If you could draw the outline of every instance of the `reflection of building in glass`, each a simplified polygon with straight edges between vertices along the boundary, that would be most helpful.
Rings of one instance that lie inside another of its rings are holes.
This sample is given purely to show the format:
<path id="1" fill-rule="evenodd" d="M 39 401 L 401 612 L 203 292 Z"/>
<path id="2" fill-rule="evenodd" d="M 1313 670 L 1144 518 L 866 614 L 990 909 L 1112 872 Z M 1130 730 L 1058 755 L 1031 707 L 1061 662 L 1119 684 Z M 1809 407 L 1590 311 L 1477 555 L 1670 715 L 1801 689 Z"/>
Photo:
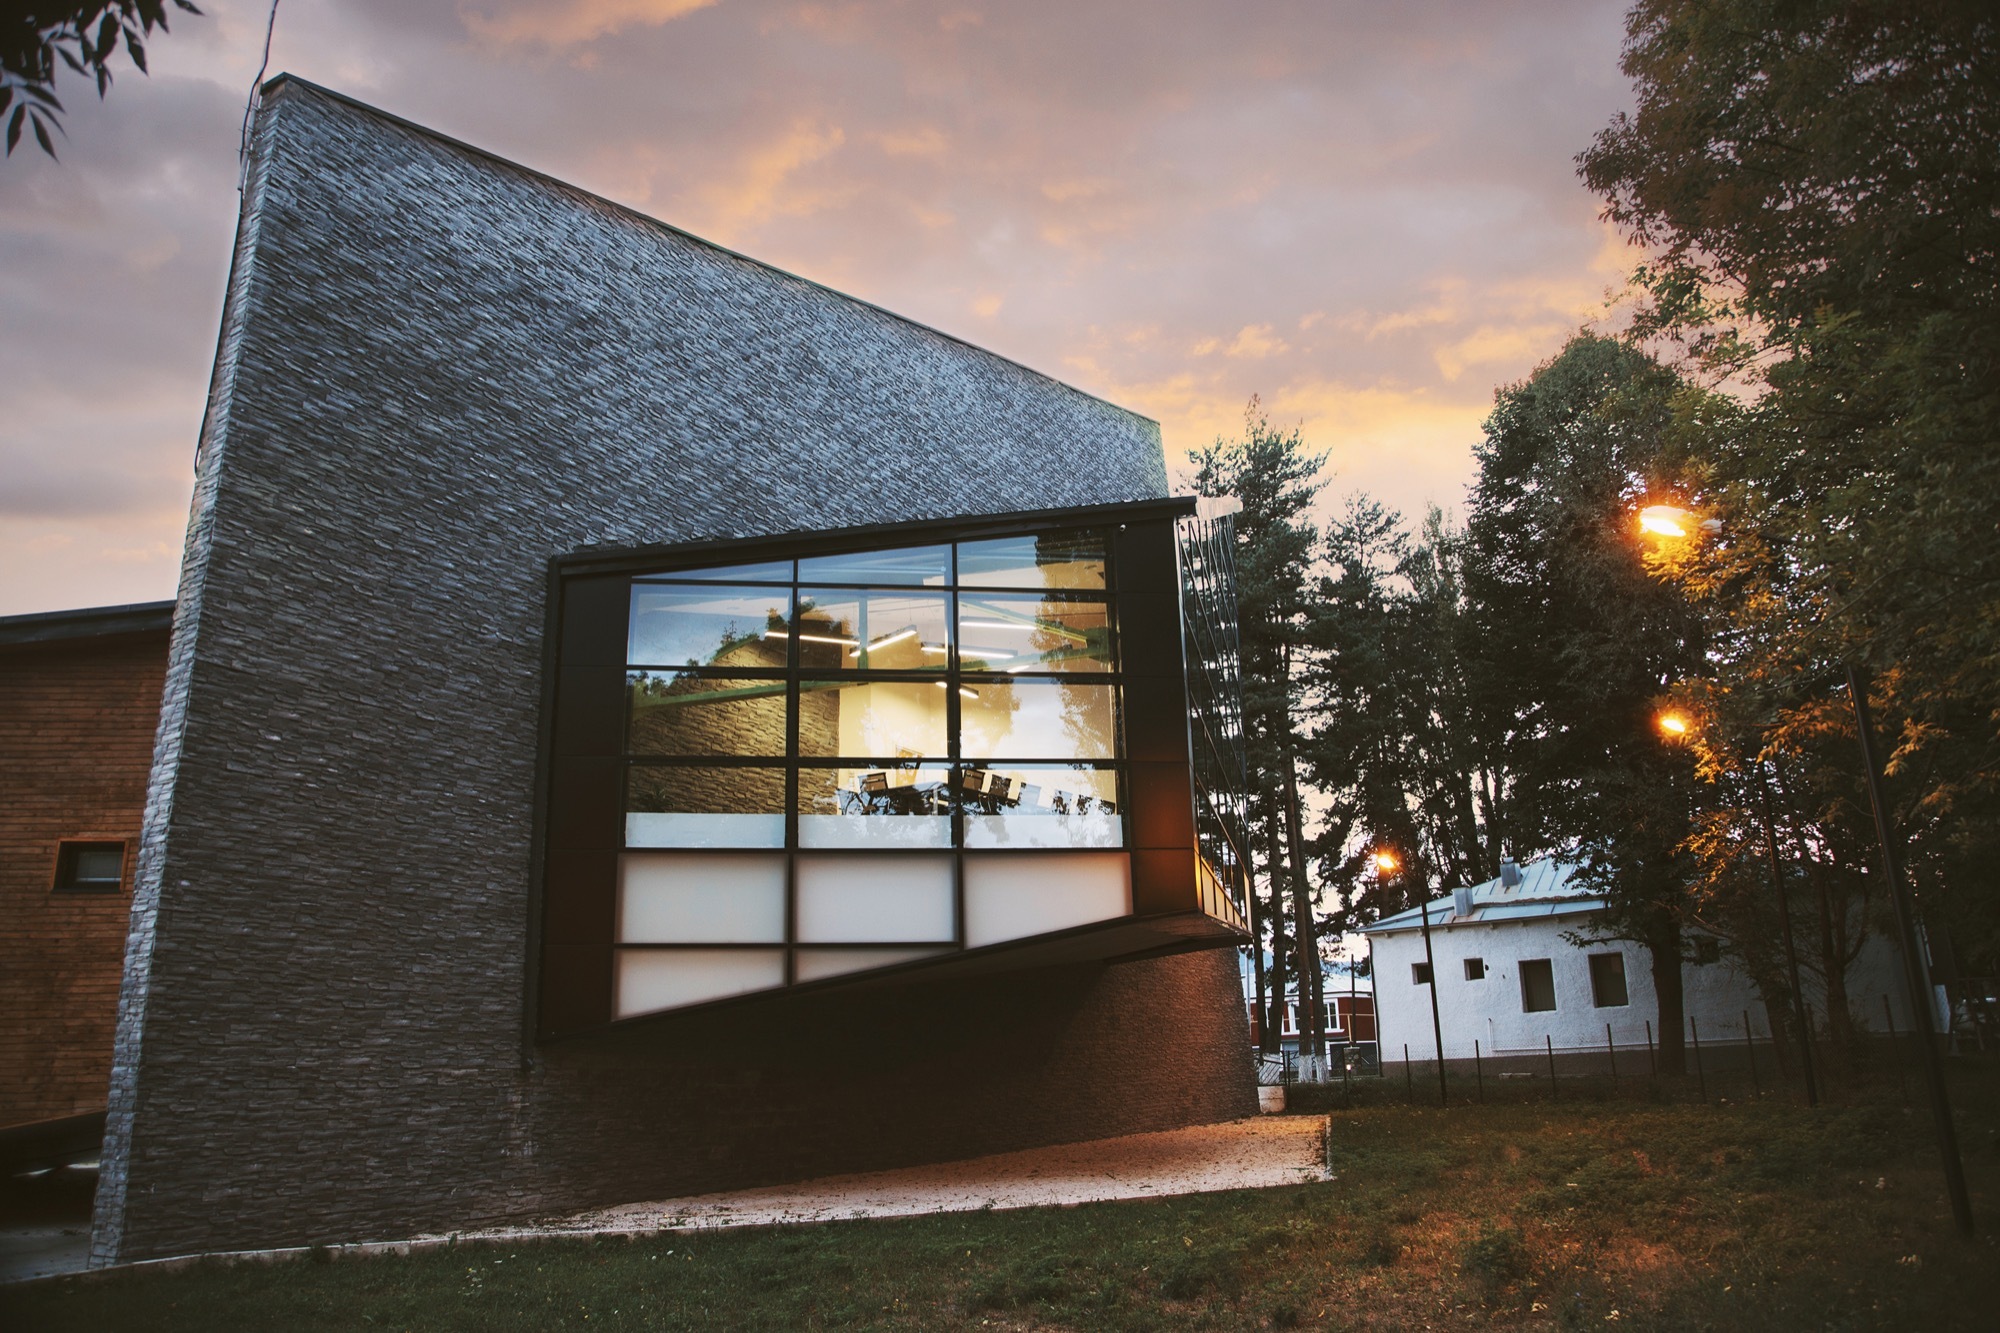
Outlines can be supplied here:
<path id="1" fill-rule="evenodd" d="M 897 965 L 941 965 L 967 952 L 1063 934 L 1066 950 L 1113 956 L 1236 936 L 1245 918 L 1241 826 L 1243 767 L 1227 523 L 1191 517 L 1191 502 L 1147 502 L 1051 516 L 930 522 L 861 539 L 838 533 L 751 543 L 724 557 L 708 544 L 692 559 L 667 550 L 617 558 L 600 551 L 558 566 L 558 590 L 588 584 L 572 635 L 619 648 L 625 716 L 618 783 L 549 793 L 565 820 L 596 831 L 552 841 L 551 938 L 575 939 L 563 918 L 583 914 L 611 924 L 601 943 L 564 945 L 543 997 L 542 1030 L 553 1033 Z M 577 675 L 557 698 L 557 713 L 612 719 L 619 676 Z M 556 758 L 606 749 L 605 739 L 559 723 Z M 615 820 L 578 810 L 624 792 Z M 1090 926 L 1123 928 L 1093 943 L 1074 936 Z"/>
<path id="2" fill-rule="evenodd" d="M 131 910 L 93 1246 L 100 1260 L 373 1237 L 1231 1119 L 1256 1109 L 1230 958 L 1242 934 L 1231 701 L 1219 635 L 1224 551 L 1168 490 L 1157 425 L 999 357 L 293 79 L 262 92 L 197 479 L 142 835 L 133 840 Z"/>

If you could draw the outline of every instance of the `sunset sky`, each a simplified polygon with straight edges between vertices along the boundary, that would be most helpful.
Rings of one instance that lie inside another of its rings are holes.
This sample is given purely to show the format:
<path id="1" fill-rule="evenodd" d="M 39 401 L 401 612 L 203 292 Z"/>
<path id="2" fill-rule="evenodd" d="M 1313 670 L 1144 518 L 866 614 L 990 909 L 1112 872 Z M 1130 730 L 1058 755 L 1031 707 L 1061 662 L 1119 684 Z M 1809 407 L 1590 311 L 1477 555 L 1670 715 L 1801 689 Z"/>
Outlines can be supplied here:
<path id="1" fill-rule="evenodd" d="M 1574 176 L 1573 157 L 1630 96 L 1616 65 L 1624 6 L 1616 0 L 1402 3 L 1379 0 L 990 0 L 986 3 L 758 0 L 283 0 L 268 68 L 309 79 L 976 343 L 1161 421 L 1170 462 L 1239 427 L 1250 395 L 1331 457 L 1334 495 L 1360 489 L 1412 514 L 1429 502 L 1459 508 L 1494 387 L 1525 377 L 1580 325 L 1601 319 L 1631 260 Z M 79 77 L 58 85 L 70 112 L 58 166 L 24 143 L 0 172 L 0 615 L 172 597 L 235 217 L 238 133 L 263 43 L 264 0 L 200 0 L 206 17 L 183 15 L 150 48 L 151 77 L 124 66 L 102 105 Z"/>

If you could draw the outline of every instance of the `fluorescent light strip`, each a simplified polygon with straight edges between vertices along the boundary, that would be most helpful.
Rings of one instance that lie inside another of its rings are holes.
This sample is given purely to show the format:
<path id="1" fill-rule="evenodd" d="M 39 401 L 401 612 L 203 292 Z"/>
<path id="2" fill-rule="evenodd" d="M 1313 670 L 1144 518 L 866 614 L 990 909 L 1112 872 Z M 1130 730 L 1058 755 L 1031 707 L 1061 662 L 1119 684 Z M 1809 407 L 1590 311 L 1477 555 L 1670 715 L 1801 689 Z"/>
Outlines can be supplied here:
<path id="1" fill-rule="evenodd" d="M 959 691 L 963 697 L 971 698 L 975 699 L 979 697 L 977 691 L 961 685 Z M 932 682 L 939 688 L 948 688 L 947 682 L 941 681 Z"/>
<path id="2" fill-rule="evenodd" d="M 1041 627 L 1036 624 L 966 618 L 961 618 L 960 623 L 961 627 L 973 627 L 988 629 L 1031 632 Z"/>
<path id="3" fill-rule="evenodd" d="M 851 649 L 858 648 L 859 640 L 809 634 L 802 632 L 798 636 L 801 641 L 834 645 L 847 647 Z M 782 639 L 788 637 L 787 631 L 766 631 L 764 637 L 768 639 Z"/>
<path id="4" fill-rule="evenodd" d="M 919 631 L 913 626 L 870 642 L 867 646 L 871 652 L 904 639 L 916 637 Z"/>

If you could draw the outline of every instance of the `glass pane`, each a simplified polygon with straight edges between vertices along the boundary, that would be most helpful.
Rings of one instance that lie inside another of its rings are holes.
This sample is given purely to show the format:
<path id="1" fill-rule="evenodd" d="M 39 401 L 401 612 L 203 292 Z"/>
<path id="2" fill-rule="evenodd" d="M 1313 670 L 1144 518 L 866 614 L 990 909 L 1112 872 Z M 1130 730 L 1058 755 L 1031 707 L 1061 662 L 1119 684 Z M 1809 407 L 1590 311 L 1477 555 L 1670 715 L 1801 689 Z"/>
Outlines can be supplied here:
<path id="1" fill-rule="evenodd" d="M 640 671 L 628 673 L 628 752 L 641 755 L 719 755 L 784 757 L 786 750 L 787 685 L 785 681 L 703 676 L 681 673 Z"/>
<path id="2" fill-rule="evenodd" d="M 799 845 L 810 848 L 886 847 L 949 847 L 951 843 L 949 768 L 941 764 L 881 764 L 868 766 L 802 769 L 799 778 Z"/>
<path id="3" fill-rule="evenodd" d="M 797 860 L 797 941 L 804 943 L 950 942 L 954 937 L 953 862 L 949 855 L 801 855 Z"/>
<path id="4" fill-rule="evenodd" d="M 1113 771 L 1080 766 L 968 767 L 958 771 L 958 795 L 965 814 L 965 846 L 972 848 L 1121 847 L 1123 824 L 1118 808 L 1116 775 Z"/>
<path id="5" fill-rule="evenodd" d="M 77 849 L 74 859 L 74 882 L 80 884 L 116 884 L 122 879 L 123 847 L 89 848 Z"/>
<path id="6" fill-rule="evenodd" d="M 808 758 L 879 755 L 906 758 L 941 758 L 947 755 L 947 689 L 944 681 L 807 681 L 800 683 L 800 757 Z"/>
<path id="7" fill-rule="evenodd" d="M 628 660 L 635 664 L 679 666 L 709 665 L 783 669 L 786 665 L 785 627 L 792 599 L 789 588 L 705 589 L 634 583 L 632 591 Z"/>
<path id="8" fill-rule="evenodd" d="M 1105 672 L 1113 669 L 1109 604 L 1103 601 L 1019 596 L 961 595 L 959 617 L 962 667 L 968 671 Z"/>
<path id="9" fill-rule="evenodd" d="M 822 949 L 800 949 L 795 952 L 794 969 L 796 980 L 802 982 L 889 966 L 894 964 L 952 952 L 948 949 L 930 948 L 861 948 Z"/>
<path id="10" fill-rule="evenodd" d="M 1101 532 L 1073 530 L 962 543 L 958 547 L 958 580 L 961 586 L 995 586 L 1057 589 L 1105 589 L 1105 538 Z"/>
<path id="11" fill-rule="evenodd" d="M 943 671 L 948 663 L 950 637 L 949 596 L 937 593 L 867 593 L 805 588 L 800 595 L 799 612 L 800 662 L 807 669 L 859 669 L 909 671 Z"/>
<path id="12" fill-rule="evenodd" d="M 783 943 L 785 939 L 787 862 L 784 854 L 662 853 L 627 853 L 620 858 L 617 939 L 621 943 Z"/>
<path id="13" fill-rule="evenodd" d="M 1116 757 L 1116 689 L 1108 685 L 1022 680 L 981 681 L 961 688 L 961 752 L 969 759 L 1041 758 L 1050 759 L 1107 759 Z"/>
<path id="14" fill-rule="evenodd" d="M 626 845 L 632 847 L 782 847 L 784 843 L 785 776 L 784 769 L 647 765 L 634 765 L 628 770 L 626 812 Z"/>
<path id="15" fill-rule="evenodd" d="M 1036 935 L 1127 915 L 1131 912 L 1130 863 L 1126 853 L 1087 852 L 1070 854 L 1045 853 L 1016 856 L 990 853 L 964 856 L 965 940 L 967 948 Z"/>
<path id="16" fill-rule="evenodd" d="M 725 581 L 751 583 L 790 583 L 794 575 L 794 566 L 791 560 L 752 563 L 673 571 L 649 577 L 662 581 Z"/>
<path id="17" fill-rule="evenodd" d="M 950 548 L 944 545 L 917 547 L 805 558 L 799 561 L 799 581 L 902 586 L 944 586 L 949 582 Z"/>
<path id="18" fill-rule="evenodd" d="M 784 951 L 780 949 L 718 949 L 619 950 L 616 959 L 616 1017 L 623 1018 L 780 986 L 784 985 Z"/>

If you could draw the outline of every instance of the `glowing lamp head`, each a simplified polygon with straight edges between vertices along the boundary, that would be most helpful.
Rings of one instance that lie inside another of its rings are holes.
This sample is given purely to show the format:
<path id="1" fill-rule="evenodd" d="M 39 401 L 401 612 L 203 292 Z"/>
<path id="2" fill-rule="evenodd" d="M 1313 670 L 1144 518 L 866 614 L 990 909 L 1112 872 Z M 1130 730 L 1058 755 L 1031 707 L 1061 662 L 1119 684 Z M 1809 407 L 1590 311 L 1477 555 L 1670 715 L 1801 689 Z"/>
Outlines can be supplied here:
<path id="1" fill-rule="evenodd" d="M 1398 869 L 1400 864 L 1397 857 L 1391 851 L 1383 850 L 1374 854 L 1373 862 L 1380 873 L 1392 873 Z"/>
<path id="2" fill-rule="evenodd" d="M 1679 539 L 1688 537 L 1698 525 L 1694 515 L 1681 507 L 1669 505 L 1650 505 L 1641 510 L 1639 518 L 1642 531 L 1657 536 Z"/>
<path id="3" fill-rule="evenodd" d="M 1657 724 L 1661 732 L 1671 737 L 1683 737 L 1691 731 L 1691 723 L 1687 716 L 1679 711 L 1668 711 L 1658 715 Z"/>

